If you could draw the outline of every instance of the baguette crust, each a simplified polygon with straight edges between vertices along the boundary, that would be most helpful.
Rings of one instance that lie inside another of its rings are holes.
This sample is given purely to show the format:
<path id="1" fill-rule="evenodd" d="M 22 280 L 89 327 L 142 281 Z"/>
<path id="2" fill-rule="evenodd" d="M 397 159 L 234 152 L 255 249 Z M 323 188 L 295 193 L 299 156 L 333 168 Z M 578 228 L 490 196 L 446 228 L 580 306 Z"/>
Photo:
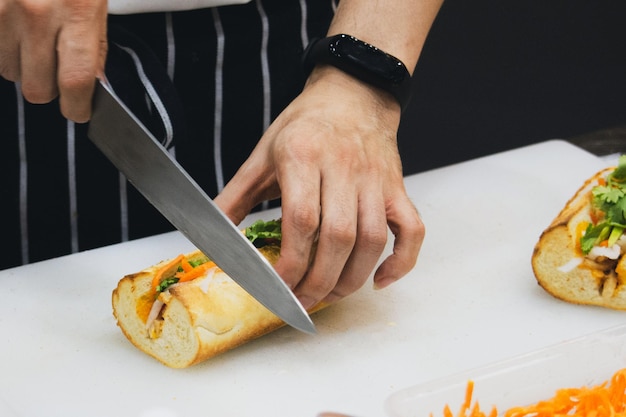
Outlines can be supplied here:
<path id="1" fill-rule="evenodd" d="M 164 261 L 138 273 L 126 276 L 120 280 L 112 295 L 113 313 L 122 332 L 137 348 L 172 368 L 184 368 L 198 363 L 282 327 L 285 323 L 256 300 L 222 271 L 216 268 L 205 277 L 179 284 L 160 294 L 159 299 L 165 304 L 160 317 L 155 321 L 156 331 L 151 332 L 147 329 L 145 315 L 145 305 L 151 305 L 154 296 L 150 286 L 155 273 L 169 261 Z M 280 248 L 276 246 L 266 246 L 258 250 L 273 264 L 278 259 Z M 202 258 L 203 254 L 198 251 L 186 255 L 187 259 Z"/>
<path id="2" fill-rule="evenodd" d="M 586 260 L 580 249 L 577 228 L 580 222 L 591 222 L 592 188 L 599 184 L 599 180 L 605 177 L 616 168 L 612 167 L 601 170 L 590 177 L 568 202 L 549 226 L 541 235 L 532 253 L 532 269 L 539 285 L 554 297 L 571 303 L 606 307 L 611 309 L 626 310 L 626 291 L 624 291 L 623 279 L 615 271 L 616 262 L 610 263 L 600 263 Z"/>

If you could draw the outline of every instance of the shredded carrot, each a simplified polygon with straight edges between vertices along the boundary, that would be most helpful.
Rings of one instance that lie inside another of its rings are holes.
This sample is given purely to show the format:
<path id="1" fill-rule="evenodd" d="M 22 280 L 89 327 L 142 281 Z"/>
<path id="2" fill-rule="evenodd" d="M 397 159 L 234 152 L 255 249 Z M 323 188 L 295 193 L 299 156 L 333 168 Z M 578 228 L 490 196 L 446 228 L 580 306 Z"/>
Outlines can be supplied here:
<path id="1" fill-rule="evenodd" d="M 188 272 L 192 270 L 193 270 L 194 267 L 191 264 L 185 257 L 181 262 L 181 268 L 182 268 L 184 272 Z"/>
<path id="2" fill-rule="evenodd" d="M 590 213 L 589 211 L 591 222 L 595 225 L 601 222 L 605 216 L 605 215 L 601 210 L 597 209 L 591 208 Z"/>
<path id="3" fill-rule="evenodd" d="M 209 261 L 194 267 L 190 270 L 183 270 L 183 272 L 179 272 L 175 274 L 175 277 L 179 278 L 179 282 L 184 282 L 192 280 L 199 277 L 203 275 L 210 269 L 216 266 L 215 262 Z"/>
<path id="4" fill-rule="evenodd" d="M 163 278 L 164 273 L 170 270 L 183 261 L 185 257 L 182 253 L 175 258 L 170 261 L 160 268 L 155 274 L 152 281 L 152 290 L 155 291 L 158 286 Z"/>
<path id="5" fill-rule="evenodd" d="M 591 387 L 571 388 L 558 389 L 551 399 L 540 401 L 533 405 L 513 407 L 504 412 L 503 417 L 556 417 L 560 416 L 575 417 L 626 417 L 626 367 L 617 371 L 608 381 Z M 499 414 L 495 405 L 488 415 L 481 411 L 477 401 L 471 406 L 474 382 L 470 380 L 467 384 L 464 403 L 456 417 L 495 417 Z M 444 417 L 455 417 L 450 410 L 450 406 L 446 405 L 443 411 Z M 471 412 L 467 415 L 467 410 L 471 408 Z"/>
<path id="6" fill-rule="evenodd" d="M 471 405 L 472 397 L 473 393 L 474 383 L 471 379 L 467 384 L 465 396 L 465 400 L 461 408 L 461 411 L 462 415 L 465 415 L 467 409 L 469 409 Z"/>
<path id="7" fill-rule="evenodd" d="M 472 404 L 472 400 L 474 387 L 474 381 L 469 380 L 466 386 L 464 402 L 462 404 L 459 411 L 456 415 L 456 417 L 497 417 L 497 410 L 494 406 L 488 414 L 481 410 L 479 403 L 477 401 Z M 449 405 L 446 405 L 443 410 L 443 417 L 455 417 L 455 414 L 451 410 Z"/>
<path id="8" fill-rule="evenodd" d="M 180 272 L 176 272 L 173 276 L 179 279 L 178 282 L 183 282 L 190 281 L 199 277 L 206 273 L 210 269 L 217 266 L 213 261 L 209 261 L 194 267 L 186 258 L 182 253 L 161 267 L 155 274 L 151 284 L 152 290 L 154 293 L 161 282 L 164 278 L 164 274 L 178 266 L 183 270 Z"/>
<path id="9" fill-rule="evenodd" d="M 581 222 L 577 224 L 575 231 L 576 245 L 576 249 L 579 254 L 582 254 L 581 244 L 580 244 L 582 236 L 588 227 L 590 222 L 582 221 Z"/>

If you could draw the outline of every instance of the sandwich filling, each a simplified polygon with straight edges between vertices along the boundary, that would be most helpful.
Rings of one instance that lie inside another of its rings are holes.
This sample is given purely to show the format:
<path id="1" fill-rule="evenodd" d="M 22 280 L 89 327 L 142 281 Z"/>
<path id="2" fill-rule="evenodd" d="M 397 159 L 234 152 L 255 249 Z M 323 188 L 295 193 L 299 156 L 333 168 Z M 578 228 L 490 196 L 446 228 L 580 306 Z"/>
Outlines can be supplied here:
<path id="1" fill-rule="evenodd" d="M 581 256 L 562 266 L 560 270 L 564 272 L 577 266 L 589 268 L 596 278 L 613 281 L 608 287 L 615 286 L 619 283 L 626 282 L 626 259 L 623 255 L 626 251 L 626 191 L 626 154 L 620 157 L 618 167 L 605 177 L 600 179 L 592 189 L 589 216 L 578 224 L 575 232 L 577 248 Z"/>
<path id="2" fill-rule="evenodd" d="M 203 255 L 190 259 L 181 254 L 159 268 L 153 277 L 150 290 L 138 300 L 136 309 L 139 316 L 145 324 L 149 339 L 155 339 L 159 337 L 164 323 L 163 314 L 170 296 L 170 289 L 180 285 L 186 285 L 192 282 L 197 285 L 206 293 L 211 279 L 220 269 L 213 261 Z M 268 221 L 258 220 L 244 230 L 246 237 L 258 248 L 270 245 L 279 246 L 282 238 L 281 219 Z"/>

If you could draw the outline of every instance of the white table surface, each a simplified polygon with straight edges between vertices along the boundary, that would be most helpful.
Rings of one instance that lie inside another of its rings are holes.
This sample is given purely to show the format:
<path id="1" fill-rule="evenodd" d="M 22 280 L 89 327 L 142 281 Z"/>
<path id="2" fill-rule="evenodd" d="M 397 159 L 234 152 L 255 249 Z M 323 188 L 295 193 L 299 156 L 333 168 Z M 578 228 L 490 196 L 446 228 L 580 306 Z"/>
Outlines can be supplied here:
<path id="1" fill-rule="evenodd" d="M 384 402 L 390 395 L 404 388 L 626 323 L 626 312 L 568 304 L 554 299 L 537 285 L 530 266 L 530 255 L 540 234 L 584 180 L 608 163 L 563 141 L 554 140 L 407 177 L 406 185 L 427 226 L 427 235 L 417 266 L 407 277 L 383 291 L 374 291 L 368 285 L 348 298 L 313 316 L 319 333 L 313 337 L 287 327 L 190 369 L 171 370 L 134 348 L 118 330 L 111 312 L 110 294 L 121 277 L 193 248 L 178 231 L 37 263 L 0 272 L 0 415 L 4 417 L 43 416 L 189 417 L 202 416 L 314 416 L 327 409 L 360 417 L 385 417 Z M 280 213 L 274 209 L 248 218 L 276 218 Z"/>

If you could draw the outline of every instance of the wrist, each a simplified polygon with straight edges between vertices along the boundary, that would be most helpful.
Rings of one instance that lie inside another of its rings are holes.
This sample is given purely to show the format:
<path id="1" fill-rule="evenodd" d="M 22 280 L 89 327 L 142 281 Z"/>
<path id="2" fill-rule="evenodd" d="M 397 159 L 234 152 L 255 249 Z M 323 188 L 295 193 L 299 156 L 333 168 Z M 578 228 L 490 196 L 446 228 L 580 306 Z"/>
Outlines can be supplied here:
<path id="1" fill-rule="evenodd" d="M 318 64 L 313 69 L 306 82 L 306 86 L 323 85 L 327 92 L 334 94 L 340 93 L 345 96 L 347 94 L 358 96 L 357 100 L 361 101 L 365 100 L 376 103 L 380 106 L 401 112 L 401 106 L 395 97 L 385 90 L 360 80 L 331 65 L 325 64 Z"/>
<path id="2" fill-rule="evenodd" d="M 304 70 L 308 75 L 315 66 L 326 65 L 332 66 L 361 81 L 386 92 L 393 97 L 403 109 L 408 105 L 411 93 L 411 77 L 405 65 L 399 59 L 373 46 L 348 35 L 340 34 L 321 39 L 313 40 L 303 53 L 303 62 Z"/>

